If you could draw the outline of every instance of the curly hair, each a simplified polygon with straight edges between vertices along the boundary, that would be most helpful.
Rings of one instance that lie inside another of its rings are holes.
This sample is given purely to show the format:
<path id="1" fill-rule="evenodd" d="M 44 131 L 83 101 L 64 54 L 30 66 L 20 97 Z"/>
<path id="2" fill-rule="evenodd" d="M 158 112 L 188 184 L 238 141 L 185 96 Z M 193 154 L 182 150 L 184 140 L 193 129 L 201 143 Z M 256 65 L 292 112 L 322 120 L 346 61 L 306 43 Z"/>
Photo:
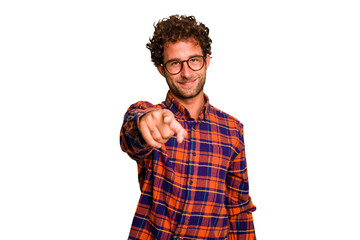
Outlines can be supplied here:
<path id="1" fill-rule="evenodd" d="M 204 56 L 208 54 L 211 55 L 211 45 L 212 41 L 209 37 L 209 30 L 202 22 L 197 22 L 194 16 L 177 15 L 173 15 L 166 19 L 166 18 L 159 21 L 154 26 L 155 30 L 152 38 L 149 39 L 149 43 L 146 44 L 146 47 L 150 50 L 151 54 L 151 59 L 153 63 L 157 66 L 163 64 L 164 53 L 164 45 L 168 42 L 174 43 L 179 40 L 185 40 L 193 38 L 197 41 L 201 48 Z"/>

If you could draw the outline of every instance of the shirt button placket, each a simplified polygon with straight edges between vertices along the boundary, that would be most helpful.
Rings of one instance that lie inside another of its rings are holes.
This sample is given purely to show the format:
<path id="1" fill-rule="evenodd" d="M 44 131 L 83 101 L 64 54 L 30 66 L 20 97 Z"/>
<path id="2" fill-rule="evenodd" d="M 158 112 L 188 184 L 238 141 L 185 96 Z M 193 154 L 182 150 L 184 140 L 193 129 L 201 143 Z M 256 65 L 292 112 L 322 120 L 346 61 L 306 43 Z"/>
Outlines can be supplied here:
<path id="1" fill-rule="evenodd" d="M 195 129 L 196 131 L 195 123 L 192 123 L 191 128 L 190 126 L 191 132 L 191 137 L 190 150 L 189 163 L 191 163 L 196 155 L 195 148 L 195 144 L 194 140 L 195 136 Z M 191 164 L 189 164 L 188 180 L 187 181 L 188 188 L 193 185 L 192 175 Z"/>
<path id="2" fill-rule="evenodd" d="M 191 157 L 192 161 L 194 161 L 194 157 L 197 155 L 195 151 L 195 140 L 194 142 L 195 138 L 196 124 L 195 121 L 191 127 L 191 149 L 192 153 L 191 153 L 193 157 L 192 158 Z M 191 180 L 192 176 L 192 172 L 191 167 L 190 165 L 189 172 L 189 179 L 188 183 L 190 186 L 193 185 L 193 180 Z"/>
<path id="3" fill-rule="evenodd" d="M 186 176 L 187 174 L 186 185 L 186 190 L 184 191 L 187 191 L 186 195 L 185 200 L 190 200 L 191 190 L 192 192 L 192 188 L 191 186 L 195 183 L 192 179 L 193 171 L 193 165 L 195 156 L 197 155 L 195 151 L 195 134 L 196 128 L 194 128 L 195 124 L 196 123 L 189 123 L 190 133 L 189 145 L 187 149 L 188 149 L 187 169 Z M 181 218 L 179 222 L 184 225 L 188 224 L 189 219 L 186 214 L 181 216 Z M 187 213 L 188 207 L 189 209 L 188 203 L 185 203 L 183 211 L 185 213 Z M 179 240 L 184 238 L 177 236 L 176 236 L 172 239 L 175 240 Z M 181 230 L 181 226 L 180 228 L 179 226 L 175 233 L 179 234 Z"/>
<path id="4" fill-rule="evenodd" d="M 194 152 L 195 150 L 195 141 L 194 143 L 195 137 L 196 127 L 196 123 L 193 123 L 192 127 L 191 125 L 191 147 L 192 155 L 195 156 L 196 156 L 196 152 Z"/>

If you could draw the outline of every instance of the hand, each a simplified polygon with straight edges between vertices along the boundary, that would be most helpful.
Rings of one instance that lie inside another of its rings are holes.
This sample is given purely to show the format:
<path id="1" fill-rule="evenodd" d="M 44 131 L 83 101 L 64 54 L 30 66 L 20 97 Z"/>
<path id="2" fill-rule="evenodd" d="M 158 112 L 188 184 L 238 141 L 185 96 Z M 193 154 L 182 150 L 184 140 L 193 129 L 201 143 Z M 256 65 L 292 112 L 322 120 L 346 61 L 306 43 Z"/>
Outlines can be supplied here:
<path id="1" fill-rule="evenodd" d="M 149 145 L 153 147 L 160 148 L 162 144 L 166 143 L 174 134 L 177 134 L 177 139 L 178 143 L 182 143 L 187 134 L 187 132 L 175 118 L 173 113 L 169 110 L 165 109 L 158 109 L 160 110 L 155 110 L 148 113 L 141 117 L 139 123 L 139 130 L 141 134 L 144 139 Z"/>

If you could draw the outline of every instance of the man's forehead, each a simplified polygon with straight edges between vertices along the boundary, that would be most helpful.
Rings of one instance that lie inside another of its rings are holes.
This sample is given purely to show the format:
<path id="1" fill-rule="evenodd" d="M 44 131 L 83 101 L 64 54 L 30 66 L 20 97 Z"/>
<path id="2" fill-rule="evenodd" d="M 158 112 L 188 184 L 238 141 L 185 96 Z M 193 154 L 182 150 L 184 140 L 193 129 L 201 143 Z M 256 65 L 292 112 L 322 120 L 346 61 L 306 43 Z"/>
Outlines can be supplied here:
<path id="1" fill-rule="evenodd" d="M 164 56 L 165 60 L 167 59 L 180 58 L 184 58 L 195 55 L 201 55 L 202 53 L 201 47 L 197 41 L 193 39 L 187 39 L 183 40 L 179 40 L 175 42 L 169 42 L 164 45 Z"/>

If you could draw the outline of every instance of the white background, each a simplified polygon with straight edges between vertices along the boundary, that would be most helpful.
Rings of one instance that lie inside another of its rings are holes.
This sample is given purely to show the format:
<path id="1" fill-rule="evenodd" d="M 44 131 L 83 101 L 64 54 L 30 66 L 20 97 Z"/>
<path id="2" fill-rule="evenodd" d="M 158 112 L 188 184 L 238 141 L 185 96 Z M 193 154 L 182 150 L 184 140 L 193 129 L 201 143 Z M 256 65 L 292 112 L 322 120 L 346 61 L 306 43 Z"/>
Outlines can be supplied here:
<path id="1" fill-rule="evenodd" d="M 244 124 L 251 193 L 252 198 L 258 209 L 254 214 L 255 224 L 258 239 L 292 240 L 299 239 L 360 239 L 359 226 L 360 207 L 359 180 L 359 122 L 360 10 L 358 1 L 322 1 L 318 0 L 286 1 L 171 1 L 83 1 L 79 0 L 47 1 L 13 1 L 0 2 L 0 144 L 0 240 L 17 239 L 126 239 L 139 196 L 136 164 L 120 150 L 118 137 L 124 113 L 129 105 L 140 100 L 158 103 L 164 100 L 168 86 L 150 61 L 150 55 L 145 46 L 153 32 L 153 23 L 174 13 L 193 15 L 208 26 L 213 43 L 213 53 L 205 90 L 212 104 L 236 117 Z"/>

